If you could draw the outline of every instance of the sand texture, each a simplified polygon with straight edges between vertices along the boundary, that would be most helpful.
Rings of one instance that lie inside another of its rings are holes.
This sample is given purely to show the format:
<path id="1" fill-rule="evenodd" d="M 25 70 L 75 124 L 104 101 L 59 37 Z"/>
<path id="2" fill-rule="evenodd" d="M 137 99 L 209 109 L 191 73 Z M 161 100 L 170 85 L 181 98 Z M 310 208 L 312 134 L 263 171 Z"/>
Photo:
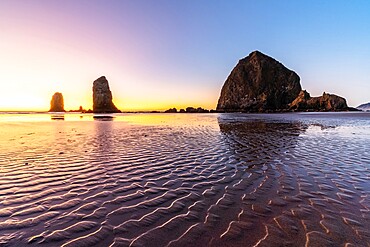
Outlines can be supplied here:
<path id="1" fill-rule="evenodd" d="M 370 246 L 370 113 L 322 113 L 313 114 L 118 114 L 111 118 L 94 118 L 90 115 L 67 115 L 61 118 L 46 114 L 36 115 L 0 115 L 0 246 L 201 246 Z"/>

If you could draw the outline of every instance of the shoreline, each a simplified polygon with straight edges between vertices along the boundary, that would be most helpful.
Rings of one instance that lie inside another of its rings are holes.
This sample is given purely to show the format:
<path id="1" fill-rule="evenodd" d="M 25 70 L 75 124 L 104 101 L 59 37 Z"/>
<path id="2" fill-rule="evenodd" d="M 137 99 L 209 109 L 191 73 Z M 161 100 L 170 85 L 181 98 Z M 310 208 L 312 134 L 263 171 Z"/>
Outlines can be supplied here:
<path id="1" fill-rule="evenodd" d="M 199 246 L 253 246 L 260 242 L 270 246 L 278 242 L 284 245 L 304 245 L 312 242 L 324 246 L 330 245 L 343 246 L 348 243 L 357 246 L 366 246 L 370 227 L 367 217 L 367 194 L 370 184 L 368 180 L 370 156 L 367 149 L 370 138 L 370 114 L 353 112 L 302 114 L 211 114 L 112 114 L 114 121 L 93 121 L 93 113 L 80 119 L 80 114 L 64 114 L 66 121 L 50 123 L 50 114 L 21 115 L 20 120 L 35 117 L 36 121 L 19 124 L 18 120 L 10 122 L 0 121 L 0 166 L 1 170 L 0 183 L 1 195 L 0 232 L 2 244 L 14 246 L 35 246 L 90 245 L 109 246 L 114 243 L 118 245 Z M 74 116 L 77 121 L 69 121 L 68 116 Z M 39 121 L 39 115 L 48 121 Z"/>

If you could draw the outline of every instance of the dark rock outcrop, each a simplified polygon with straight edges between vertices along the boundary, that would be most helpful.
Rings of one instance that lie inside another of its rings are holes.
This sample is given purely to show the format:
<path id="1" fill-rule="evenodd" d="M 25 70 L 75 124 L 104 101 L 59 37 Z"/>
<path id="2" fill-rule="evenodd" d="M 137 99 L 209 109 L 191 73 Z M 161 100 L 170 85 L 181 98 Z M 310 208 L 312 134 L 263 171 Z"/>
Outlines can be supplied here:
<path id="1" fill-rule="evenodd" d="M 177 113 L 177 109 L 175 108 L 171 108 L 167 110 L 163 113 Z"/>
<path id="2" fill-rule="evenodd" d="M 356 108 L 362 111 L 370 111 L 370 102 L 368 103 L 362 104 L 357 107 Z"/>
<path id="3" fill-rule="evenodd" d="M 217 107 L 217 111 L 226 112 L 262 112 L 275 111 L 289 108 L 289 104 L 297 97 L 301 90 L 300 79 L 295 72 L 288 69 L 282 64 L 274 59 L 258 51 L 254 51 L 245 58 L 241 59 L 228 77 L 223 86 L 221 92 Z"/>
<path id="4" fill-rule="evenodd" d="M 322 96 L 316 97 L 311 97 L 307 91 L 303 90 L 299 93 L 297 98 L 290 104 L 290 110 L 297 111 L 337 111 L 350 110 L 344 98 L 333 94 L 328 94 L 324 92 Z"/>
<path id="5" fill-rule="evenodd" d="M 209 110 L 205 109 L 204 109 L 201 107 L 196 108 L 192 107 L 187 107 L 185 111 L 187 113 L 209 113 Z"/>
<path id="6" fill-rule="evenodd" d="M 64 101 L 62 93 L 56 92 L 52 97 L 50 104 L 50 108 L 49 112 L 65 112 L 64 107 Z"/>
<path id="7" fill-rule="evenodd" d="M 117 108 L 112 101 L 112 94 L 110 90 L 108 82 L 104 75 L 93 82 L 93 112 L 96 113 L 120 113 L 121 111 L 117 109 Z"/>
<path id="8" fill-rule="evenodd" d="M 165 111 L 165 113 L 209 113 L 210 111 L 201 107 L 196 108 L 192 107 L 188 107 L 185 109 L 180 109 L 178 112 L 176 108 L 171 108 Z"/>

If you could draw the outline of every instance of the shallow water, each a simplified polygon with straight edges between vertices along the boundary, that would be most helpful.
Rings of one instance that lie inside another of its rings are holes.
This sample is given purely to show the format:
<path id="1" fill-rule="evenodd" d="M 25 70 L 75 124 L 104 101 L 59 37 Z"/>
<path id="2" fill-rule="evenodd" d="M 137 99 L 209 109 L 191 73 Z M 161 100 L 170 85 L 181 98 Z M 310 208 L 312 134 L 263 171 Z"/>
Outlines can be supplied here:
<path id="1" fill-rule="evenodd" d="M 370 246 L 370 171 L 370 113 L 307 113 L 303 114 L 116 114 L 109 118 L 95 118 L 89 114 L 0 114 L 0 246 L 366 246 Z"/>

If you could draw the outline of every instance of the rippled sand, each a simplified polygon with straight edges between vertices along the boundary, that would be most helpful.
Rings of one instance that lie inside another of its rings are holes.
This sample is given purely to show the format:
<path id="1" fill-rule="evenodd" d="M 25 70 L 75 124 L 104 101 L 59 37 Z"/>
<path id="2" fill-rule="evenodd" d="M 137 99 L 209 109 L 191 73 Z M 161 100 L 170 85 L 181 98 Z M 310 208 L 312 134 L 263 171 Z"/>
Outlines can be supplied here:
<path id="1" fill-rule="evenodd" d="M 90 115 L 67 114 L 63 117 L 46 114 L 12 115 L 0 115 L 0 246 L 366 246 L 370 246 L 370 178 L 370 113 L 324 113 L 318 114 L 199 114 L 123 114 L 110 118 L 94 118 Z"/>

